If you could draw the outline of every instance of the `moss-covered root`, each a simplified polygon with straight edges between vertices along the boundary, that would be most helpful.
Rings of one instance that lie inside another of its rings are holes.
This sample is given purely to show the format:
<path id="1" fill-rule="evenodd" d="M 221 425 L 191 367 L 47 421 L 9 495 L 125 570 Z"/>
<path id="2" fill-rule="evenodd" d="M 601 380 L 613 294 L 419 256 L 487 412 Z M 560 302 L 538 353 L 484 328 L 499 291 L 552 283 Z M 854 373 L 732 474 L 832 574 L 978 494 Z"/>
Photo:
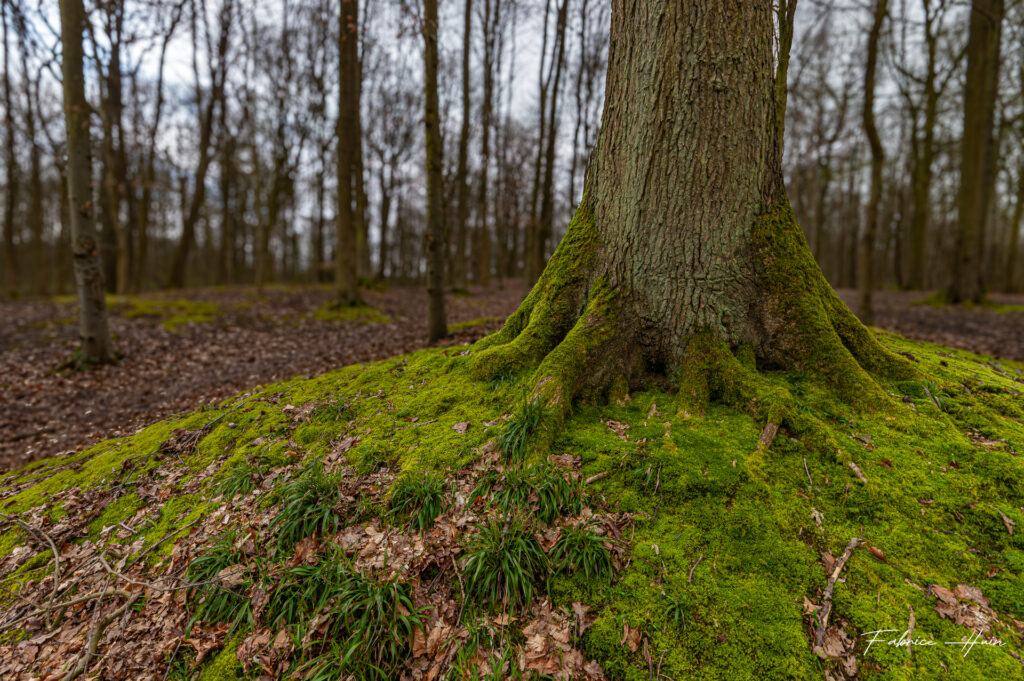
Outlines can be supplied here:
<path id="1" fill-rule="evenodd" d="M 921 378 L 918 371 L 907 361 L 886 350 L 859 321 L 835 293 L 812 258 L 804 237 L 787 202 L 775 205 L 761 217 L 754 232 L 754 245 L 760 255 L 765 305 L 762 311 L 767 333 L 762 347 L 757 350 L 771 365 L 808 372 L 823 382 L 848 404 L 863 408 L 877 408 L 887 402 L 887 396 L 874 377 L 896 380 L 916 380 Z"/>
<path id="2" fill-rule="evenodd" d="M 754 365 L 753 353 L 748 346 L 742 347 L 734 354 L 725 343 L 714 338 L 710 332 L 701 332 L 689 340 L 678 381 L 680 388 L 678 395 L 679 414 L 685 417 L 702 415 L 712 401 L 728 404 L 748 413 L 764 423 L 765 433 L 759 447 L 759 455 L 770 446 L 770 441 L 778 427 L 785 428 L 802 441 L 806 448 L 842 459 L 843 454 L 825 424 L 798 409 L 795 399 L 787 389 L 772 384 L 758 373 Z"/>
<path id="3" fill-rule="evenodd" d="M 548 353 L 534 374 L 532 398 L 545 406 L 545 415 L 534 436 L 531 446 L 543 451 L 553 440 L 570 411 L 573 398 L 586 387 L 606 392 L 621 383 L 621 374 L 607 368 L 607 361 L 596 361 L 606 357 L 611 350 L 609 346 L 613 341 L 618 322 L 618 308 L 615 294 L 607 283 L 602 280 L 592 290 L 586 308 L 573 327 L 553 350 Z"/>
<path id="4" fill-rule="evenodd" d="M 473 373 L 478 378 L 486 380 L 510 373 L 526 367 L 532 368 L 538 366 L 550 352 L 558 346 L 572 329 L 587 302 L 589 281 L 593 270 L 597 239 L 591 211 L 585 197 L 568 228 L 566 235 L 555 252 L 537 283 L 518 310 L 509 317 L 502 329 L 477 343 L 472 364 Z"/>

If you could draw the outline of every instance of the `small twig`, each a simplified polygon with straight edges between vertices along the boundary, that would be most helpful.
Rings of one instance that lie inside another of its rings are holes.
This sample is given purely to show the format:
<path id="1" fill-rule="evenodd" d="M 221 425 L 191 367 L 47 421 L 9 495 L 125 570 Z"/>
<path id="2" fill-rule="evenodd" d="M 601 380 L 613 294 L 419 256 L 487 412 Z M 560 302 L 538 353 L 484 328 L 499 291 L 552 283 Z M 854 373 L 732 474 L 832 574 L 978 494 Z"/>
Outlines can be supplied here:
<path id="1" fill-rule="evenodd" d="M 705 555 L 701 554 L 691 567 L 688 573 L 688 583 L 692 583 L 693 575 L 695 570 L 699 565 L 703 559 Z"/>
<path id="2" fill-rule="evenodd" d="M 824 594 L 818 630 L 815 637 L 815 645 L 819 646 L 823 645 L 824 638 L 832 605 L 832 597 L 835 585 L 845 565 L 852 555 L 854 551 L 861 541 L 859 537 L 855 537 L 850 540 L 843 553 L 837 562 L 827 582 Z"/>
<path id="3" fill-rule="evenodd" d="M 803 457 L 803 464 L 808 481 L 808 488 L 813 487 L 813 482 L 807 463 L 806 457 Z"/>
<path id="4" fill-rule="evenodd" d="M 115 611 L 99 620 L 93 628 L 86 650 L 74 668 L 67 673 L 62 681 L 71 681 L 86 671 L 89 664 L 96 651 L 100 639 L 107 626 L 127 611 L 141 597 L 142 593 L 135 593 L 120 607 Z"/>
<path id="5" fill-rule="evenodd" d="M 610 475 L 610 471 L 604 471 L 588 477 L 584 482 L 588 485 L 608 477 Z"/>
<path id="6" fill-rule="evenodd" d="M 54 581 L 49 602 L 52 603 L 56 595 L 61 576 L 61 567 L 60 554 L 55 543 L 48 533 L 42 530 L 34 527 L 15 517 L 0 513 L 0 517 L 16 523 L 28 532 L 44 538 L 49 545 L 54 557 L 55 564 L 54 571 Z"/>

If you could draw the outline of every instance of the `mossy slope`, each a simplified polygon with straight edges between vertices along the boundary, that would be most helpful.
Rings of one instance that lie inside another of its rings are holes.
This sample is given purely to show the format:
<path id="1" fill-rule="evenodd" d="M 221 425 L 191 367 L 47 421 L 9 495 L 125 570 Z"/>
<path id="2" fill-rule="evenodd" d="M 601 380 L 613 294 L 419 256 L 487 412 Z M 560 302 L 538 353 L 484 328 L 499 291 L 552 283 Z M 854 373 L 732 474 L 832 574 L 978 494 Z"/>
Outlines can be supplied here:
<path id="1" fill-rule="evenodd" d="M 855 641 L 856 679 L 983 679 L 1020 677 L 1024 612 L 1024 405 L 1020 366 L 883 334 L 882 344 L 911 358 L 929 380 L 888 385 L 892 408 L 856 414 L 809 378 L 796 374 L 765 374 L 765 379 L 792 392 L 800 408 L 826 424 L 845 456 L 821 453 L 780 432 L 766 453 L 757 448 L 763 423 L 733 409 L 714 406 L 698 419 L 678 416 L 674 395 L 657 391 L 635 393 L 621 405 L 577 406 L 553 445 L 554 452 L 581 456 L 593 506 L 639 514 L 628 566 L 610 587 L 561 576 L 550 587 L 556 605 L 587 602 L 599 616 L 583 637 L 583 651 L 600 662 L 609 679 L 648 679 L 656 667 L 666 679 L 839 679 L 841 660 L 821 659 L 812 652 L 811 630 L 827 577 L 822 555 L 839 556 L 852 536 L 862 538 L 835 588 L 832 619 Z M 180 420 L 157 423 L 132 437 L 106 442 L 68 458 L 46 460 L 0 478 L 0 512 L 59 527 L 66 505 L 97 490 L 118 491 L 117 498 L 91 520 L 87 540 L 122 541 L 106 529 L 125 521 L 141 530 L 142 547 L 154 547 L 152 562 L 170 554 L 180 531 L 212 514 L 228 474 L 247 463 L 267 472 L 309 457 L 343 456 L 358 469 L 449 470 L 472 463 L 503 428 L 502 418 L 527 397 L 531 376 L 510 374 L 490 383 L 473 379 L 469 364 L 473 349 L 436 350 L 261 388 Z M 964 650 L 941 642 L 960 640 L 969 630 L 938 615 L 931 585 L 953 589 L 960 583 L 980 588 L 1001 622 L 989 631 L 1008 645 Z M 864 631 L 905 629 L 912 608 L 918 638 L 932 638 L 940 645 L 912 650 L 877 644 L 865 653 Z M 130 484 L 158 466 L 171 467 L 174 495 L 159 503 L 143 503 Z M 43 550 L 1 577 L 8 592 L 52 569 Z M 8 525 L 0 536 L 0 564 L 29 540 L 21 528 Z M 178 429 L 203 432 L 194 447 L 160 450 Z M 242 673 L 223 656 L 216 658 L 217 679 Z M 637 629 L 643 644 L 633 651 L 624 633 Z M 843 461 L 852 459 L 867 481 L 863 483 Z"/>

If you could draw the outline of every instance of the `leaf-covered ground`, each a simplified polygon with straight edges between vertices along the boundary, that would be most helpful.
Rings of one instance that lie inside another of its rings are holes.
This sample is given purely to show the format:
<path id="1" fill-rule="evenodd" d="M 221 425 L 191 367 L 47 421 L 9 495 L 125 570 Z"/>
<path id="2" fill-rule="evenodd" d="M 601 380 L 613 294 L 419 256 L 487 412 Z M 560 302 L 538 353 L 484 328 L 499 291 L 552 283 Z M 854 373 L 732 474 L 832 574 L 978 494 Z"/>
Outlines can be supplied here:
<path id="1" fill-rule="evenodd" d="M 54 370 L 75 352 L 77 333 L 73 298 L 0 302 L 0 470 L 8 470 L 42 457 L 85 447 L 107 438 L 132 433 L 139 427 L 193 409 L 258 384 L 286 379 L 301 374 L 313 376 L 341 366 L 398 355 L 426 346 L 426 294 L 421 288 L 403 287 L 363 291 L 371 309 L 344 310 L 341 314 L 326 308 L 331 292 L 323 286 L 266 287 L 262 292 L 242 287 L 190 290 L 110 298 L 111 326 L 116 348 L 125 355 L 119 365 L 85 373 Z M 467 342 L 495 329 L 520 302 L 522 282 L 508 281 L 504 289 L 473 290 L 473 294 L 448 296 L 449 321 L 458 326 L 451 342 Z"/>
<path id="2" fill-rule="evenodd" d="M 768 374 L 831 430 L 841 452 L 811 451 L 782 430 L 764 448 L 763 424 L 730 408 L 714 407 L 701 417 L 681 418 L 671 394 L 658 390 L 634 393 L 620 405 L 579 405 L 550 453 L 529 450 L 535 408 L 526 403 L 529 370 L 488 383 L 471 380 L 466 366 L 472 347 L 436 349 L 261 388 L 70 456 L 45 460 L 0 478 L 1 678 L 60 679 L 70 672 L 106 679 L 440 678 L 743 679 L 1011 679 L 1024 675 L 1024 384 L 1021 365 L 884 335 L 881 341 L 919 364 L 929 380 L 886 385 L 893 398 L 888 410 L 854 414 L 801 374 Z M 889 645 L 906 631 L 918 646 Z"/>

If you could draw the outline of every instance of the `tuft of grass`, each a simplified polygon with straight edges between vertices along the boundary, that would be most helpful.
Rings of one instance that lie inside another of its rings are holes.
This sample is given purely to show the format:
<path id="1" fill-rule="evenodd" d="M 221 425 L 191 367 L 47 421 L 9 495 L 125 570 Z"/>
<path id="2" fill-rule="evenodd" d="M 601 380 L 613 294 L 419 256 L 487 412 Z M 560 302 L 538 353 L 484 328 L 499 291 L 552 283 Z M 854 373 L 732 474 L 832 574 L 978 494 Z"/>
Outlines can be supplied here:
<path id="1" fill-rule="evenodd" d="M 197 604 L 190 624 L 200 620 L 212 623 L 226 622 L 231 624 L 231 633 L 242 627 L 252 627 L 254 623 L 250 601 L 246 594 L 254 582 L 253 568 L 245 564 L 244 576 L 239 583 L 228 585 L 219 577 L 225 569 L 247 563 L 246 556 L 235 547 L 239 535 L 233 530 L 228 530 L 189 564 L 185 575 L 187 582 L 194 585 L 186 589 L 186 600 L 190 603 L 195 599 Z"/>
<path id="2" fill-rule="evenodd" d="M 318 406 L 313 412 L 311 416 L 313 421 L 320 422 L 334 422 L 347 421 L 351 417 L 352 411 L 350 403 L 335 399 Z"/>
<path id="3" fill-rule="evenodd" d="M 415 531 L 424 532 L 433 526 L 435 519 L 443 512 L 445 505 L 445 495 L 450 486 L 440 474 L 431 472 L 426 474 L 405 476 L 396 483 L 388 503 L 388 516 L 394 519 L 408 519 L 408 527 Z"/>
<path id="4" fill-rule="evenodd" d="M 602 539 L 592 528 L 583 525 L 566 527 L 562 536 L 551 549 L 550 559 L 553 571 L 571 573 L 582 572 L 587 581 L 611 581 L 613 574 L 613 566 L 611 556 Z"/>
<path id="5" fill-rule="evenodd" d="M 255 490 L 259 480 L 264 475 L 260 468 L 247 461 L 241 464 L 231 467 L 215 489 L 226 500 L 233 500 L 236 496 L 244 497 L 250 494 Z"/>
<path id="6" fill-rule="evenodd" d="M 562 515 L 578 513 L 582 509 L 583 501 L 582 486 L 571 481 L 558 469 L 546 464 L 536 464 L 520 468 L 509 468 L 502 474 L 492 472 L 483 477 L 471 494 L 471 499 L 482 498 L 490 506 L 497 508 L 507 515 L 516 513 L 520 510 L 531 510 L 544 524 L 550 524 Z"/>
<path id="7" fill-rule="evenodd" d="M 382 580 L 362 574 L 353 568 L 340 549 L 335 549 L 318 566 L 301 566 L 290 569 L 272 597 L 268 612 L 273 623 L 299 625 L 300 632 L 309 620 L 316 616 L 323 627 L 323 638 L 309 647 L 317 653 L 299 668 L 304 678 L 319 681 L 333 681 L 350 678 L 380 680 L 394 678 L 396 670 L 407 660 L 414 633 L 423 626 L 421 615 L 412 602 L 411 591 L 407 584 Z"/>
<path id="8" fill-rule="evenodd" d="M 504 604 L 511 608 L 527 607 L 533 599 L 535 588 L 545 585 L 549 570 L 548 558 L 530 528 L 517 514 L 503 518 L 491 516 L 486 523 L 478 526 L 478 531 L 470 537 L 466 547 L 467 557 L 464 564 L 467 595 L 493 610 L 499 604 Z"/>
<path id="9" fill-rule="evenodd" d="M 337 508 L 341 495 L 339 475 L 327 475 L 321 460 L 315 460 L 295 479 L 284 485 L 281 490 L 280 510 L 271 522 L 271 529 L 277 536 L 277 545 L 280 551 L 287 551 L 304 538 L 317 534 L 323 536 L 338 530 L 342 516 Z"/>
<path id="10" fill-rule="evenodd" d="M 499 435 L 497 442 L 501 450 L 504 460 L 507 464 L 520 462 L 525 456 L 529 436 L 535 431 L 544 415 L 545 410 L 543 405 L 539 399 L 524 401 Z"/>

